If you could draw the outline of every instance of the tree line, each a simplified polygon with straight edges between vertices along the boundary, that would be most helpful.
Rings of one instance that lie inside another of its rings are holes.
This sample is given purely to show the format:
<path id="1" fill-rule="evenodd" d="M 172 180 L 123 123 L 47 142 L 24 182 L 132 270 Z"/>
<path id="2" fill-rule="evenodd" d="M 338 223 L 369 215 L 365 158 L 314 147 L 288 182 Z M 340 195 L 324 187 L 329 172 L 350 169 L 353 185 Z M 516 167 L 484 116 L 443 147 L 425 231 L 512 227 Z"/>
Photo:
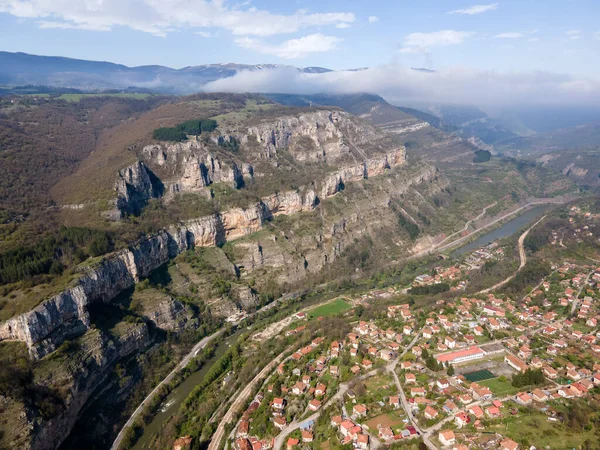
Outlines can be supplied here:
<path id="1" fill-rule="evenodd" d="M 187 135 L 193 135 L 197 136 L 202 134 L 204 132 L 210 132 L 217 128 L 217 122 L 212 119 L 195 119 L 193 120 L 189 120 L 178 124 L 174 127 L 161 127 L 153 131 L 153 138 L 157 140 L 179 142 L 187 140 Z"/>
<path id="2" fill-rule="evenodd" d="M 528 369 L 524 372 L 515 374 L 512 378 L 512 385 L 519 388 L 527 386 L 532 386 L 541 385 L 545 383 L 545 378 L 543 374 L 541 369 L 534 370 L 532 369 Z"/>
<path id="3" fill-rule="evenodd" d="M 113 242 L 108 232 L 80 227 L 63 227 L 56 234 L 46 237 L 36 245 L 22 246 L 10 251 L 0 254 L 0 284 L 6 284 L 20 281 L 44 274 L 55 275 L 60 275 L 66 266 L 84 261 L 89 256 L 96 257 L 111 251 L 113 247 Z"/>

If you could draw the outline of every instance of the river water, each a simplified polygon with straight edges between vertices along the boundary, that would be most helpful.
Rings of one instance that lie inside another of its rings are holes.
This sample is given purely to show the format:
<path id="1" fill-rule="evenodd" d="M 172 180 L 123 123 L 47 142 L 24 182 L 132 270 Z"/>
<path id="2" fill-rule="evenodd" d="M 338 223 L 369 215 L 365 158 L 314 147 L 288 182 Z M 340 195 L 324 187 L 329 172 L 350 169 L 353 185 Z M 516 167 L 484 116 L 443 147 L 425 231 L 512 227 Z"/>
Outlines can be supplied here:
<path id="1" fill-rule="evenodd" d="M 481 236 L 474 241 L 456 249 L 451 254 L 452 257 L 459 257 L 467 253 L 471 252 L 492 242 L 505 237 L 510 236 L 530 224 L 532 224 L 544 215 L 549 209 L 555 207 L 552 205 L 538 205 L 520 215 L 504 224 L 500 227 L 493 230 Z"/>
<path id="2" fill-rule="evenodd" d="M 242 323 L 238 328 L 235 333 L 220 342 L 212 358 L 206 361 L 202 368 L 189 376 L 177 387 L 169 394 L 162 404 L 150 423 L 145 426 L 142 434 L 132 449 L 135 450 L 143 450 L 151 448 L 149 445 L 153 435 L 159 433 L 164 423 L 171 418 L 196 386 L 201 383 L 210 368 L 225 352 L 229 346 L 235 342 L 241 334 L 249 329 Z M 285 315 L 287 313 L 292 314 L 298 306 L 297 304 L 287 305 L 283 307 L 274 302 L 263 308 L 265 310 L 279 306 L 278 312 Z M 323 300 L 318 297 L 314 298 L 310 298 L 302 302 L 302 307 L 307 307 Z M 253 325 L 253 328 L 257 328 L 258 322 Z"/>
<path id="3" fill-rule="evenodd" d="M 145 426 L 142 435 L 132 449 L 135 450 L 150 449 L 149 444 L 153 435 L 159 433 L 163 424 L 172 417 L 192 391 L 196 385 L 200 384 L 209 369 L 226 351 L 230 345 L 236 341 L 240 334 L 247 330 L 247 327 L 241 325 L 236 332 L 219 343 L 212 358 L 206 361 L 200 370 L 193 373 L 188 377 L 176 388 L 169 394 L 162 404 L 150 423 Z"/>

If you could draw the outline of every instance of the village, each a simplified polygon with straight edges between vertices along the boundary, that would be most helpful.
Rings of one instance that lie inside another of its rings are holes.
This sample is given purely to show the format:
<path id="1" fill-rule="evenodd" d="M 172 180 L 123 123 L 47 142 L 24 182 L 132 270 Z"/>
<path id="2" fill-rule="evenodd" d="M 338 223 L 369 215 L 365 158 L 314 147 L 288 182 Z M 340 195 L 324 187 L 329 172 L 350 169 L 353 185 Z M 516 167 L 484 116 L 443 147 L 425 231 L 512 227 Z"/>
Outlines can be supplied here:
<path id="1" fill-rule="evenodd" d="M 318 336 L 286 357 L 265 380 L 231 433 L 231 441 L 238 450 L 253 450 L 309 448 L 352 448 L 364 450 L 397 443 L 422 440 L 429 448 L 460 450 L 472 448 L 515 450 L 530 448 L 555 448 L 556 425 L 564 422 L 572 401 L 594 395 L 600 390 L 600 306 L 600 264 L 583 264 L 565 261 L 552 265 L 552 272 L 522 298 L 513 298 L 492 292 L 437 301 L 433 305 L 419 306 L 392 301 L 403 287 L 378 291 L 355 299 L 354 308 L 339 314 L 351 328 L 342 339 L 332 340 Z M 492 258 L 503 258 L 502 248 L 492 244 L 467 255 L 465 264 L 437 270 L 435 276 L 418 276 L 412 285 L 428 285 L 449 281 L 457 284 L 468 268 Z M 282 334 L 288 337 L 304 333 L 310 320 L 323 320 L 309 311 L 297 313 Z M 578 435 L 578 442 L 597 442 L 597 437 L 589 428 Z M 572 220 L 591 220 L 591 216 L 572 210 Z M 575 228 L 574 240 L 594 227 Z M 548 238 L 551 245 L 559 245 L 561 238 L 553 233 Z M 355 311 L 357 305 L 367 312 L 359 317 Z"/>

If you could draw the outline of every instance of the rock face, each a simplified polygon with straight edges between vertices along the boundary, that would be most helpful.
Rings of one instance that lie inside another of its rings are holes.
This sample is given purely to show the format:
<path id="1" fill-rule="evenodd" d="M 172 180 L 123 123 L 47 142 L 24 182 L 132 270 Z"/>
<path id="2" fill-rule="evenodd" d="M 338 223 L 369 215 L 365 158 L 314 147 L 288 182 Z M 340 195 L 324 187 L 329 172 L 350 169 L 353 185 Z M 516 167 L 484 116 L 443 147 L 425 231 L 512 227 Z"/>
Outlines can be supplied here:
<path id="1" fill-rule="evenodd" d="M 137 162 L 119 171 L 118 179 L 115 185 L 115 190 L 117 194 L 116 206 L 122 214 L 137 214 L 149 199 L 161 197 L 164 190 L 162 184 L 141 161 Z"/>
<path id="2" fill-rule="evenodd" d="M 233 298 L 235 298 L 239 304 L 243 309 L 248 309 L 254 306 L 258 303 L 258 297 L 256 293 L 250 287 L 246 286 L 236 286 L 232 293 Z"/>
<path id="3" fill-rule="evenodd" d="M 346 183 L 359 181 L 366 178 L 383 174 L 385 170 L 404 164 L 406 160 L 406 152 L 404 147 L 401 147 L 385 154 L 385 155 L 368 159 L 361 164 L 340 169 L 327 176 L 323 182 L 321 194 L 324 198 L 333 195 L 342 189 Z"/>
<path id="4" fill-rule="evenodd" d="M 260 119 L 257 124 L 227 131 L 227 134 L 172 144 L 156 144 L 145 146 L 139 157 L 145 162 L 138 162 L 120 172 L 115 188 L 117 195 L 117 209 L 123 214 L 137 214 L 148 200 L 165 195 L 166 200 L 180 192 L 210 192 L 206 189 L 214 183 L 224 183 L 238 189 L 254 176 L 254 166 L 237 153 L 238 148 L 243 149 L 243 157 L 256 162 L 266 160 L 277 167 L 281 156 L 288 152 L 297 164 L 337 165 L 344 168 L 326 180 L 322 195 L 332 195 L 345 183 L 381 173 L 385 169 L 404 163 L 404 147 L 389 151 L 395 145 L 388 136 L 374 127 L 343 111 L 333 110 L 319 110 L 292 115 L 285 115 L 275 119 Z M 285 210 L 285 198 L 281 207 Z"/>
<path id="5" fill-rule="evenodd" d="M 178 300 L 173 298 L 169 298 L 162 301 L 153 307 L 146 308 L 142 311 L 142 315 L 149 319 L 159 328 L 163 330 L 175 331 L 179 331 L 190 328 L 196 328 L 198 325 L 198 321 L 194 316 L 193 312 L 189 306 L 184 304 Z"/>
<path id="6" fill-rule="evenodd" d="M 214 183 L 226 183 L 235 188 L 241 187 L 244 183 L 244 178 L 252 179 L 254 171 L 251 165 L 241 161 L 235 161 L 232 156 L 227 157 L 217 155 L 210 148 L 208 143 L 195 140 L 168 145 L 162 144 L 149 145 L 143 148 L 142 157 L 150 164 L 163 169 L 165 186 L 167 185 L 167 191 L 173 193 L 191 191 L 197 191 L 209 186 Z M 216 138 L 216 142 L 225 142 L 225 138 L 220 136 L 221 140 Z"/>
<path id="7" fill-rule="evenodd" d="M 261 157 L 268 159 L 276 157 L 279 151 L 287 148 L 297 161 L 306 162 L 327 162 L 332 163 L 349 156 L 353 148 L 364 146 L 370 146 L 382 139 L 382 133 L 372 126 L 358 121 L 354 116 L 342 111 L 337 111 L 321 110 L 323 111 L 310 112 L 292 116 L 284 116 L 272 121 L 266 120 L 259 124 L 247 128 L 247 133 L 239 138 L 243 144 L 248 143 L 249 139 L 255 139 L 261 149 Z"/>
<path id="8" fill-rule="evenodd" d="M 0 325 L 0 340 L 17 340 L 26 342 L 32 356 L 37 359 L 56 349 L 66 338 L 86 330 L 91 325 L 87 307 L 94 302 L 108 302 L 125 289 L 131 287 L 142 278 L 147 277 L 150 272 L 166 262 L 174 255 L 170 253 L 168 244 L 170 237 L 165 231 L 156 235 L 143 240 L 138 244 L 130 248 L 111 255 L 78 279 L 75 286 L 47 300 L 29 312 L 15 317 Z"/>
<path id="9" fill-rule="evenodd" d="M 146 349 L 152 342 L 146 324 L 123 324 L 119 329 L 119 337 L 108 336 L 104 333 L 97 330 L 93 330 L 85 336 L 80 349 L 69 356 L 69 364 L 60 369 L 66 372 L 62 374 L 64 384 L 69 388 L 69 395 L 66 396 L 65 407 L 62 413 L 34 429 L 30 441 L 21 446 L 15 448 L 29 448 L 37 450 L 53 450 L 59 447 L 71 430 L 79 418 L 80 412 L 94 393 L 96 387 L 105 383 L 107 375 L 115 364 L 122 359 Z"/>
<path id="10" fill-rule="evenodd" d="M 271 215 L 288 215 L 300 212 L 313 210 L 318 205 L 318 199 L 314 190 L 309 190 L 304 193 L 297 191 L 288 191 L 281 193 L 274 194 L 269 197 L 263 198 L 263 202 Z"/>
<path id="11" fill-rule="evenodd" d="M 319 200 L 313 189 L 305 191 L 288 191 L 268 196 L 258 203 L 245 208 L 235 208 L 174 226 L 142 241 L 129 249 L 118 252 L 104 259 L 99 265 L 80 277 L 75 286 L 44 302 L 31 311 L 11 319 L 0 325 L 0 340 L 18 340 L 26 342 L 33 358 L 40 358 L 53 351 L 68 337 L 85 331 L 89 326 L 89 315 L 86 307 L 93 302 L 108 302 L 122 291 L 130 287 L 176 255 L 194 247 L 216 246 L 259 231 L 272 216 L 314 210 Z M 369 159 L 358 165 L 340 169 L 323 181 L 322 198 L 333 195 L 343 188 L 344 184 L 381 174 L 387 169 L 405 163 L 405 148 L 399 148 L 384 155 Z M 154 192 L 150 178 L 144 164 L 139 163 L 122 170 L 120 175 L 130 197 L 134 185 L 136 193 L 149 195 Z"/>
<path id="12" fill-rule="evenodd" d="M 577 177 L 584 177 L 588 174 L 588 169 L 581 168 L 576 166 L 575 163 L 571 163 L 565 167 L 562 171 L 563 175 L 573 175 Z"/>

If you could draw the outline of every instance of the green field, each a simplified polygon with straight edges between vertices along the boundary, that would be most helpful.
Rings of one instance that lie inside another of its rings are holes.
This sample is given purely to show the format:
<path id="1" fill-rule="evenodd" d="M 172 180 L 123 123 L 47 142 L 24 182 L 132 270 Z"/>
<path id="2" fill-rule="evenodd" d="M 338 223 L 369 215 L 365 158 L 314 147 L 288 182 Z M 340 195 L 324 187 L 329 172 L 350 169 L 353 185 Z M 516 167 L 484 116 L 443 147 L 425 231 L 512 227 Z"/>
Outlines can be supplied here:
<path id="1" fill-rule="evenodd" d="M 597 442 L 597 437 L 594 433 L 594 429 L 587 431 L 574 432 L 565 424 L 554 422 L 550 422 L 546 416 L 542 414 L 534 414 L 536 415 L 526 416 L 520 415 L 512 417 L 509 416 L 500 423 L 489 427 L 489 431 L 496 431 L 518 442 L 523 442 L 526 440 L 530 445 L 534 445 L 538 448 L 563 449 L 579 448 L 587 440 L 592 443 Z"/>
<path id="2" fill-rule="evenodd" d="M 79 102 L 82 98 L 89 97 L 109 97 L 130 98 L 140 100 L 142 100 L 154 94 L 142 93 L 75 93 L 71 93 L 69 94 L 63 94 L 56 97 L 57 99 L 72 102 Z M 33 93 L 31 94 L 24 94 L 33 97 L 40 97 L 38 98 L 46 97 L 50 97 L 50 94 L 46 93 Z"/>
<path id="3" fill-rule="evenodd" d="M 482 370 L 468 373 L 464 374 L 465 377 L 468 381 L 473 382 L 478 382 L 497 377 L 492 372 L 486 369 Z"/>
<path id="4" fill-rule="evenodd" d="M 106 93 L 104 94 L 100 93 L 98 94 L 64 94 L 58 97 L 60 99 L 72 102 L 79 102 L 82 98 L 87 97 L 109 97 L 130 98 L 134 99 L 141 100 L 145 99 L 152 94 L 140 93 Z"/>
<path id="5" fill-rule="evenodd" d="M 503 396 L 515 394 L 521 391 L 525 388 L 517 388 L 512 385 L 510 380 L 502 381 L 498 378 L 493 378 L 478 382 L 480 385 L 488 387 L 496 396 Z"/>
<path id="6" fill-rule="evenodd" d="M 326 304 L 319 306 L 307 312 L 312 317 L 329 316 L 336 315 L 345 311 L 351 308 L 351 306 L 345 299 L 338 298 Z"/>

